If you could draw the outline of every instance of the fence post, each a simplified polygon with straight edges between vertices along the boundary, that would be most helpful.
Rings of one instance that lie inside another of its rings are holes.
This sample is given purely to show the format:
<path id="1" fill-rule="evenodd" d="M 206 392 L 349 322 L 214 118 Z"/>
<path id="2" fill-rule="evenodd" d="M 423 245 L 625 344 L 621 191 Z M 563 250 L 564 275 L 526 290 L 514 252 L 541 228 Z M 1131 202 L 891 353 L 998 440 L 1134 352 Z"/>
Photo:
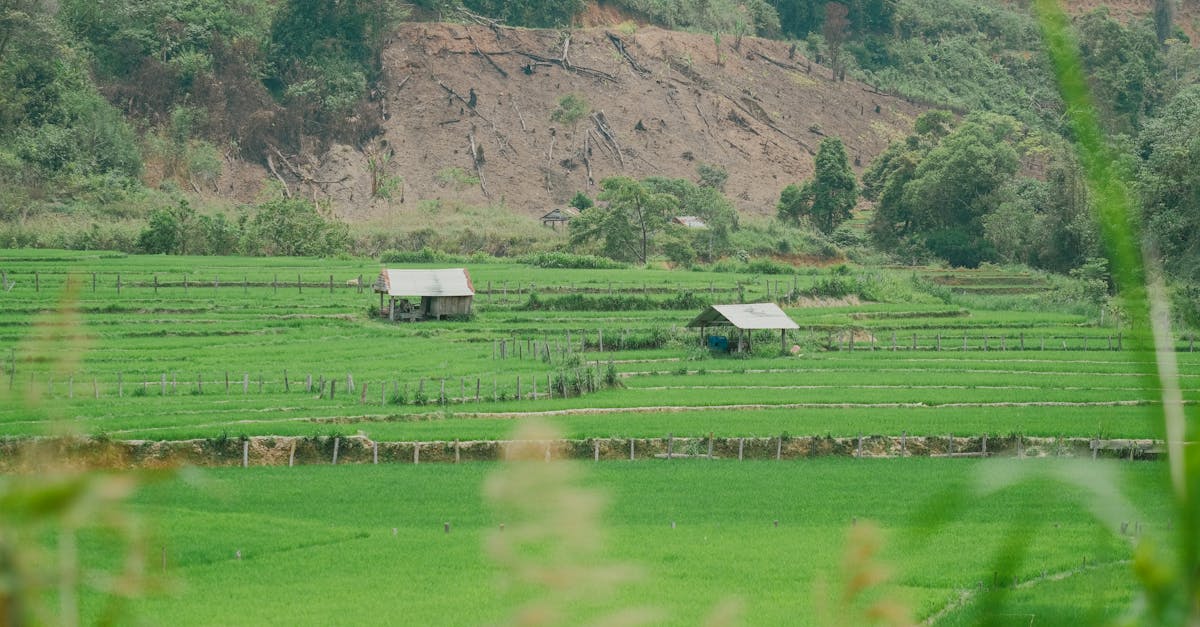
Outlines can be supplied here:
<path id="1" fill-rule="evenodd" d="M 776 460 L 779 461 L 781 460 L 782 442 L 782 435 L 777 438 L 777 453 Z"/>
<path id="2" fill-rule="evenodd" d="M 333 453 L 332 460 L 332 464 L 335 465 L 337 464 L 340 442 L 340 437 L 335 437 Z"/>
<path id="3" fill-rule="evenodd" d="M 630 446 L 629 451 L 630 456 L 629 458 L 632 462 L 635 458 L 635 442 L 634 438 L 630 438 L 629 443 Z"/>
<path id="4" fill-rule="evenodd" d="M 285 393 L 290 391 L 290 387 L 289 382 L 287 369 L 285 368 L 283 371 L 283 381 L 285 389 Z"/>
<path id="5" fill-rule="evenodd" d="M 673 434 L 668 434 L 667 460 L 671 460 L 673 455 Z"/>
<path id="6" fill-rule="evenodd" d="M 123 374 L 119 372 L 118 375 L 118 397 L 123 397 Z"/>
<path id="7" fill-rule="evenodd" d="M 744 446 L 744 437 L 740 438 L 739 437 L 738 456 L 738 460 L 741 461 L 743 460 Z"/>
<path id="8" fill-rule="evenodd" d="M 378 441 L 372 441 L 373 455 L 373 464 L 378 464 Z"/>

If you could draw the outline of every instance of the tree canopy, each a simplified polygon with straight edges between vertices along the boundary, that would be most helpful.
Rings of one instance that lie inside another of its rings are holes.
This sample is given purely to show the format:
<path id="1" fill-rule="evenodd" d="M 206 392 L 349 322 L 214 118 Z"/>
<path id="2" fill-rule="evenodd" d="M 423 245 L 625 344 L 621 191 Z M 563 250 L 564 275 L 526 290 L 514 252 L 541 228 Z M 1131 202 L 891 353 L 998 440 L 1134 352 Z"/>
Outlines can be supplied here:
<path id="1" fill-rule="evenodd" d="M 814 178 L 800 186 L 790 185 L 783 190 L 777 209 L 779 217 L 787 222 L 798 223 L 803 218 L 808 219 L 821 233 L 830 234 L 843 222 L 849 218 L 858 198 L 857 180 L 850 167 L 842 141 L 837 138 L 826 138 L 821 144 L 815 159 Z"/>

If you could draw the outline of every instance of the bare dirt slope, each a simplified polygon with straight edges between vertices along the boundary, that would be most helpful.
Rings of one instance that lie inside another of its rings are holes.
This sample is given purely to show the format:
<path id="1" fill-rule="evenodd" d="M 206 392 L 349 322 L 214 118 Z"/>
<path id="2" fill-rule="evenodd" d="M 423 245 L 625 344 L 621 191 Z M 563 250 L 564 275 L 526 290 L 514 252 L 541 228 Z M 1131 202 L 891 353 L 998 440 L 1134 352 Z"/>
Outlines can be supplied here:
<path id="1" fill-rule="evenodd" d="M 535 217 L 567 202 L 579 190 L 594 195 L 602 178 L 619 175 L 695 178 L 700 163 L 723 166 L 730 174 L 725 192 L 748 214 L 772 214 L 781 187 L 812 175 L 814 154 L 824 136 L 840 136 L 859 170 L 892 140 L 907 133 L 922 107 L 851 81 L 833 82 L 830 70 L 791 53 L 787 43 L 746 37 L 736 50 L 732 36 L 717 42 L 709 36 L 640 27 L 634 32 L 597 28 L 571 31 L 568 47 L 564 32 L 428 23 L 404 25 L 383 55 L 387 81 L 376 102 L 385 111 L 384 134 L 369 146 L 333 146 L 319 156 L 289 155 L 276 169 L 295 192 L 331 200 L 336 211 L 350 221 L 398 220 L 423 200 L 435 199 L 472 204 L 504 204 L 514 212 Z M 550 121 L 559 99 L 570 93 L 585 99 L 594 113 L 570 125 Z M 390 176 L 404 179 L 388 200 L 372 193 L 372 183 Z M 463 182 L 460 173 L 475 175 L 482 173 L 482 184 Z M 479 167 L 470 151 L 474 140 Z"/>

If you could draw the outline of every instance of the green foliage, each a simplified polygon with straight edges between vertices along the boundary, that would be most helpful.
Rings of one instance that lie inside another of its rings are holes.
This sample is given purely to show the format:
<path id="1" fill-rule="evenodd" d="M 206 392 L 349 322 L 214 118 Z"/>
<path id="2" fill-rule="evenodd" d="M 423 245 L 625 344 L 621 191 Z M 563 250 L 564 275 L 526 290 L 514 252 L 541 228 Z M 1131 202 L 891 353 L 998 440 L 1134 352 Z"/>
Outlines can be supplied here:
<path id="1" fill-rule="evenodd" d="M 542 268 L 606 269 L 619 269 L 628 268 L 627 264 L 622 263 L 603 257 L 575 254 L 563 252 L 540 252 L 518 257 L 516 261 Z"/>
<path id="2" fill-rule="evenodd" d="M 241 248 L 244 253 L 255 255 L 312 256 L 329 256 L 348 250 L 350 240 L 347 225 L 321 213 L 316 206 L 303 199 L 278 199 L 258 205 L 253 217 L 246 221 L 241 238 Z"/>
<path id="3" fill-rule="evenodd" d="M 573 126 L 581 119 L 588 115 L 591 111 L 591 107 L 583 96 L 575 94 L 568 94 L 559 98 L 556 109 L 551 114 L 551 121 L 559 123 L 568 124 Z"/>
<path id="4" fill-rule="evenodd" d="M 577 192 L 570 201 L 569 206 L 581 211 L 591 208 L 594 204 L 591 198 L 583 192 Z"/>
<path id="5" fill-rule="evenodd" d="M 454 255 L 427 247 L 424 247 L 416 251 L 407 251 L 391 250 L 380 254 L 380 263 L 386 264 L 403 263 L 466 263 L 470 257 L 463 255 Z"/>
<path id="6" fill-rule="evenodd" d="M 512 25 L 540 28 L 547 28 L 571 25 L 575 16 L 582 12 L 586 5 L 585 0 L 463 0 L 463 4 L 474 11 Z"/>
<path id="7" fill-rule="evenodd" d="M 335 0 L 285 0 L 276 11 L 272 24 L 269 60 L 280 83 L 285 100 L 300 107 L 310 125 L 334 123 L 336 117 L 344 117 L 366 93 L 366 88 L 378 78 L 380 67 L 379 55 L 392 28 L 405 14 L 405 10 L 386 0 L 362 0 L 355 2 L 339 2 Z"/>
<path id="8" fill-rule="evenodd" d="M 598 198 L 609 202 L 608 208 L 597 207 L 586 211 L 569 223 L 570 236 L 572 244 L 601 243 L 603 253 L 613 259 L 633 261 L 645 264 L 654 249 L 656 236 L 665 228 L 668 221 L 678 207 L 679 200 L 670 194 L 654 192 L 647 186 L 632 179 L 618 177 L 601 180 L 602 191 Z"/>
<path id="9" fill-rule="evenodd" d="M 777 36 L 781 31 L 780 16 L 774 5 L 766 0 L 708 0 L 700 3 L 684 0 L 616 0 L 615 3 L 651 20 L 672 29 L 687 29 L 718 33 L 722 32 L 733 33 L 746 32 L 763 36 Z"/>
<path id="10" fill-rule="evenodd" d="M 441 185 L 450 187 L 457 191 L 461 191 L 479 184 L 479 179 L 461 168 L 457 167 L 447 167 L 438 171 L 435 178 Z"/>
<path id="11" fill-rule="evenodd" d="M 826 138 L 822 142 L 816 158 L 814 178 L 799 186 L 792 184 L 783 189 L 777 207 L 777 216 L 782 222 L 797 225 L 803 220 L 807 220 L 822 233 L 830 234 L 843 222 L 851 217 L 851 211 L 857 202 L 858 192 L 856 179 L 850 167 L 842 142 L 837 138 Z"/>
<path id="12" fill-rule="evenodd" d="M 1175 96 L 1164 109 L 1161 117 L 1150 121 L 1139 137 L 1140 167 L 1137 186 L 1140 196 L 1145 227 L 1167 268 L 1176 275 L 1195 282 L 1200 276 L 1200 240 L 1196 237 L 1200 224 L 1200 143 L 1200 87 L 1193 87 Z"/>
<path id="13" fill-rule="evenodd" d="M 922 248 L 956 265 L 973 267 L 992 257 L 991 248 L 984 236 L 986 217 L 999 206 L 1001 188 L 1016 174 L 1019 159 L 1015 144 L 1021 129 L 1014 119 L 999 116 L 975 114 L 943 138 L 938 138 L 940 124 L 924 123 L 920 127 L 927 132 L 892 145 L 871 166 L 864 175 L 864 194 L 878 203 L 871 230 L 879 247 L 893 249 Z M 997 232 L 1000 218 L 993 218 L 993 233 Z"/>
<path id="14" fill-rule="evenodd" d="M 1161 83 L 1159 77 L 1164 69 L 1161 54 L 1161 48 L 1151 27 L 1135 22 L 1124 25 L 1109 17 L 1107 8 L 1101 7 L 1079 18 L 1076 23 L 1084 66 L 1090 78 L 1094 101 L 1098 104 L 1110 128 L 1125 131 L 1135 128 L 1143 117 L 1154 109 L 1161 97 Z"/>
<path id="15" fill-rule="evenodd" d="M 711 303 L 691 292 L 682 292 L 674 296 L 664 299 L 656 299 L 644 296 L 622 295 L 598 295 L 572 294 L 560 296 L 546 297 L 532 293 L 522 309 L 530 311 L 641 311 L 668 310 L 688 310 L 706 307 Z"/>
<path id="16" fill-rule="evenodd" d="M 697 167 L 697 172 L 699 179 L 699 186 L 712 188 L 718 191 L 724 191 L 724 187 L 728 177 L 728 171 L 721 166 L 701 163 Z"/>

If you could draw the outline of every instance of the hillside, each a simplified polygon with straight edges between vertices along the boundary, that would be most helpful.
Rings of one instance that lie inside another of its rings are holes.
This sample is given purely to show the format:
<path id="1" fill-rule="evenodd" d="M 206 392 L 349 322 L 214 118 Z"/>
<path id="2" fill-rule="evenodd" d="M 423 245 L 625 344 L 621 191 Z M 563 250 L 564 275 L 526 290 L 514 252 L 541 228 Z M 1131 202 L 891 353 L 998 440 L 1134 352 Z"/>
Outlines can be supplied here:
<path id="1" fill-rule="evenodd" d="M 325 150 L 275 156 L 276 173 L 298 194 L 331 200 L 337 213 L 353 222 L 412 212 L 420 201 L 434 199 L 471 204 L 499 203 L 532 217 L 566 202 L 579 190 L 593 195 L 600 180 L 613 175 L 695 178 L 698 164 L 717 165 L 729 171 L 726 193 L 748 214 L 772 214 L 781 187 L 811 175 L 815 150 L 824 135 L 841 137 L 859 170 L 895 139 L 910 131 L 912 121 L 924 108 L 851 81 L 833 82 L 829 70 L 790 52 L 788 43 L 747 37 L 737 49 L 731 36 L 717 44 L 711 36 L 647 28 L 631 33 L 599 28 L 571 31 L 566 64 L 559 63 L 565 44 L 561 31 L 496 28 L 475 25 L 403 23 L 383 53 L 385 81 L 375 100 L 383 115 L 383 135 L 367 146 L 334 145 Z M 221 194 L 248 201 L 273 174 L 259 166 L 242 163 L 229 168 L 218 186 Z M 573 124 L 550 121 L 561 96 L 579 95 L 593 111 Z M 473 137 L 481 157 L 482 183 L 469 180 L 477 177 L 470 146 Z M 391 194 L 372 194 L 372 184 L 390 180 Z M 477 100 L 473 110 L 466 105 L 473 90 Z M 609 139 L 597 119 L 606 120 Z M 617 49 L 622 41 L 629 58 Z"/>

